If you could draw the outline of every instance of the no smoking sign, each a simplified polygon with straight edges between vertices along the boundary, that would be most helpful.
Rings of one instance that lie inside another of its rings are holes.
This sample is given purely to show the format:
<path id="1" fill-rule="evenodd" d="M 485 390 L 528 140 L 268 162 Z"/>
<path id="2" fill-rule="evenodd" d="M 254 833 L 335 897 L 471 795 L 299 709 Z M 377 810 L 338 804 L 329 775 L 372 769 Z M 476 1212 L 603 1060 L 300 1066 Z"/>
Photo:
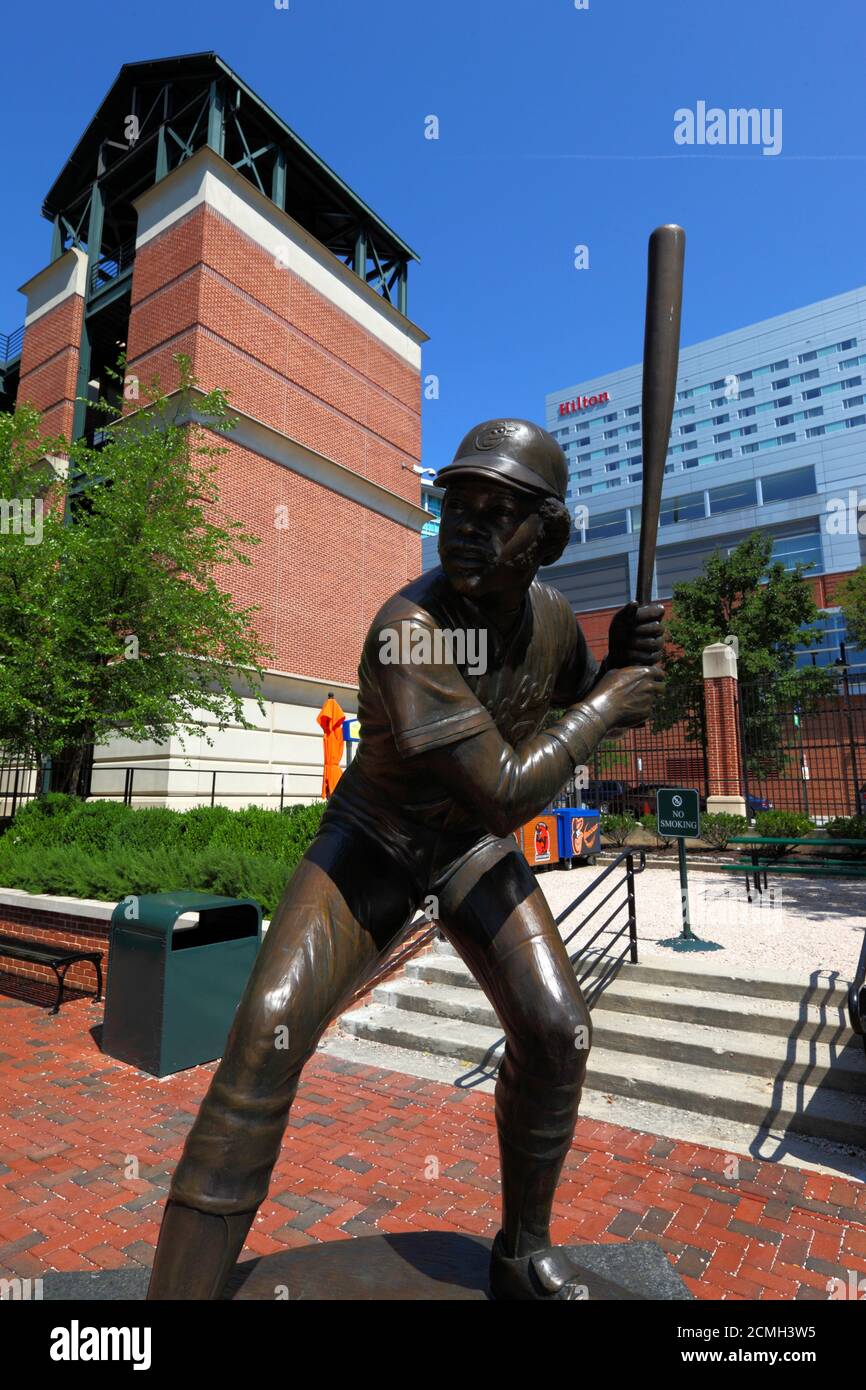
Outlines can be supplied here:
<path id="1" fill-rule="evenodd" d="M 700 834 L 699 792 L 695 789 L 668 788 L 657 790 L 657 826 L 659 834 L 670 837 L 697 838 Z"/>

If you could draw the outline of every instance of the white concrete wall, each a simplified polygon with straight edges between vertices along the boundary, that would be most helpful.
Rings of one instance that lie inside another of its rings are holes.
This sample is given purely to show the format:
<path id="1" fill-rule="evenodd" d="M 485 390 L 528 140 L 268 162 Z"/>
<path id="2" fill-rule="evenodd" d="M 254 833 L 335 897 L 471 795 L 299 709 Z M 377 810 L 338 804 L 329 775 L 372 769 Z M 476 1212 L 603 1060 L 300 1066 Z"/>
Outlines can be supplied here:
<path id="1" fill-rule="evenodd" d="M 330 681 L 320 681 L 271 671 L 263 686 L 264 716 L 253 699 L 244 699 L 244 715 L 253 727 L 246 729 L 235 723 L 220 731 L 210 715 L 202 715 L 209 726 L 210 746 L 204 734 L 194 734 L 183 742 L 177 737 L 164 744 L 136 743 L 118 738 L 95 749 L 91 798 L 123 799 L 125 773 L 112 767 L 134 767 L 132 805 L 168 806 L 180 810 L 210 803 L 216 771 L 215 803 L 236 808 L 254 804 L 278 809 L 282 777 L 284 805 L 308 803 L 321 800 L 323 765 L 323 739 L 316 718 L 330 690 L 347 715 L 357 712 L 357 688 Z"/>
<path id="2" fill-rule="evenodd" d="M 3 767 L 0 771 L 0 816 L 9 816 L 27 799 L 35 793 L 37 777 L 36 771 L 23 768 Z"/>

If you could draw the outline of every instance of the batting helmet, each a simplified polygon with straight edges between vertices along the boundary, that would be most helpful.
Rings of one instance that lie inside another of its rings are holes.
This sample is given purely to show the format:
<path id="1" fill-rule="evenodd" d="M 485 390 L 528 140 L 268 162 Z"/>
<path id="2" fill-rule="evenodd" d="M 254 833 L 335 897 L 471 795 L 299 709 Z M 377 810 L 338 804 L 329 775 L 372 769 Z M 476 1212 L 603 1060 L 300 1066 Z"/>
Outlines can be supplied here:
<path id="1" fill-rule="evenodd" d="M 562 448 L 550 433 L 530 421 L 506 418 L 483 422 L 469 431 L 457 449 L 454 460 L 439 471 L 435 480 L 436 485 L 446 487 L 454 478 L 470 475 L 492 478 L 531 492 L 565 500 L 568 483 L 568 464 Z"/>

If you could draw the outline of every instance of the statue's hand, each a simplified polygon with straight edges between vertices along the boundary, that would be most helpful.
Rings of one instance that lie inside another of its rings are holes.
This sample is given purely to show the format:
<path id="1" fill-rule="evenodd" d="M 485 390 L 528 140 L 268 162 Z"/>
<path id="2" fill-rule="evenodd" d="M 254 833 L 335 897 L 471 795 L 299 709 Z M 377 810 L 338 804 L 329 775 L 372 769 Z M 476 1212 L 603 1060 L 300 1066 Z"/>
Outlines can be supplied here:
<path id="1" fill-rule="evenodd" d="M 634 727 L 644 723 L 651 716 L 654 700 L 661 694 L 664 684 L 664 677 L 660 666 L 634 665 L 608 671 L 593 689 L 588 701 L 601 716 L 607 725 L 608 729 Z"/>
<path id="2" fill-rule="evenodd" d="M 650 667 L 661 659 L 663 644 L 662 620 L 665 611 L 661 604 L 653 603 L 640 606 L 633 600 L 615 615 L 609 628 L 609 648 L 606 664 L 607 669 L 641 665 Z"/>

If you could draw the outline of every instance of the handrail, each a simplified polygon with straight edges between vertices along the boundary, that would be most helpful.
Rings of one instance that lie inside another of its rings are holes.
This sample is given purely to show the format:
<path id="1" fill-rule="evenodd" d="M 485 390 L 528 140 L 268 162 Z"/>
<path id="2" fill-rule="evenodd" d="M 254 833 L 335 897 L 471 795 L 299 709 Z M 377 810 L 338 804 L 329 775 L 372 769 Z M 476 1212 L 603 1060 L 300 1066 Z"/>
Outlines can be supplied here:
<path id="1" fill-rule="evenodd" d="M 616 916 L 625 906 L 628 914 L 626 920 L 605 944 L 605 955 L 609 957 L 608 971 L 600 977 L 592 997 L 586 1000 L 590 1009 L 607 982 L 607 978 L 627 956 L 631 964 L 638 964 L 636 905 L 634 890 L 634 877 L 646 869 L 646 853 L 643 849 L 637 850 L 639 866 L 634 868 L 635 850 L 627 849 L 622 851 L 588 887 L 555 919 L 558 927 L 624 860 L 626 868 L 625 887 L 626 901 L 618 903 L 592 934 L 569 958 L 575 968 L 603 933 L 608 931 Z M 564 940 L 567 947 L 574 938 L 611 899 L 622 885 L 621 881 L 615 884 Z M 611 954 L 612 948 L 627 934 L 628 939 L 617 956 Z M 588 969 L 580 979 L 581 985 L 589 973 Z"/>
<path id="2" fill-rule="evenodd" d="M 858 963 L 855 972 L 855 978 L 849 989 L 848 996 L 848 1007 L 850 1023 L 853 1031 L 863 1039 L 864 1051 L 866 1053 L 866 933 L 864 939 Z"/>
<path id="3" fill-rule="evenodd" d="M 393 953 L 357 987 L 346 1007 L 352 1007 L 432 941 L 439 929 L 435 923 L 423 931 L 424 922 L 431 920 L 420 912 L 399 935 L 392 948 Z M 578 897 L 555 921 L 557 925 L 605 879 L 622 860 L 633 861 L 634 851 L 623 851 Z M 632 928 L 637 928 L 633 910 L 634 902 L 630 879 L 646 867 L 645 851 L 639 851 L 640 867 L 634 870 L 633 862 L 627 866 L 627 900 L 630 910 L 628 926 L 630 935 L 630 943 L 634 948 L 633 962 L 637 962 L 635 933 L 632 944 Z M 622 884 L 618 883 L 564 941 L 566 946 Z M 570 958 L 573 964 L 593 943 L 621 908 L 621 903 L 577 954 Z M 420 933 L 411 940 L 414 931 Z"/>
<path id="4" fill-rule="evenodd" d="M 345 1008 L 348 1009 L 356 1004 L 384 981 L 395 973 L 410 959 L 433 940 L 439 930 L 435 923 L 424 929 L 422 924 L 431 922 L 426 913 L 420 912 L 398 935 L 390 948 L 391 952 L 377 968 L 374 961 L 371 974 L 367 975 L 356 988 Z M 415 931 L 420 934 L 413 937 Z"/>
<path id="5" fill-rule="evenodd" d="M 646 851 L 642 849 L 627 849 L 620 852 L 594 880 L 555 920 L 557 926 L 563 922 L 585 898 L 597 889 L 598 885 L 604 881 L 623 860 L 633 860 L 636 851 L 638 855 L 640 867 L 635 870 L 632 865 L 631 872 L 636 874 L 643 872 L 646 867 Z"/>
<path id="6" fill-rule="evenodd" d="M 113 282 L 130 269 L 135 258 L 137 242 L 133 239 L 117 247 L 107 248 L 102 251 L 90 271 L 88 279 L 88 290 L 91 297 Z"/>
<path id="7" fill-rule="evenodd" d="M 619 854 L 555 920 L 557 927 L 625 861 L 626 874 L 625 878 L 626 902 L 618 905 L 606 920 L 583 945 L 568 957 L 576 972 L 581 959 L 624 905 L 628 910 L 628 919 L 606 945 L 604 953 L 605 968 L 599 972 L 592 996 L 587 992 L 585 996 L 587 1005 L 590 1010 L 627 954 L 632 964 L 638 964 L 636 908 L 633 879 L 646 868 L 646 854 L 644 850 L 625 849 Z M 503 1035 L 489 1046 L 483 1059 L 464 1074 L 456 1079 L 454 1084 L 464 1088 L 472 1087 L 491 1077 L 499 1063 L 498 1053 L 505 1040 Z M 564 941 L 566 946 L 623 884 L 619 881 L 600 903 L 578 925 Z M 627 931 L 628 941 L 619 955 L 610 955 L 610 949 Z M 577 980 L 581 987 L 590 972 L 589 967 Z M 635 868 L 634 860 L 637 853 L 639 867 Z"/>
<path id="8" fill-rule="evenodd" d="M 6 365 L 21 355 L 25 329 L 25 325 L 22 325 L 9 334 L 0 334 L 0 363 Z"/>

